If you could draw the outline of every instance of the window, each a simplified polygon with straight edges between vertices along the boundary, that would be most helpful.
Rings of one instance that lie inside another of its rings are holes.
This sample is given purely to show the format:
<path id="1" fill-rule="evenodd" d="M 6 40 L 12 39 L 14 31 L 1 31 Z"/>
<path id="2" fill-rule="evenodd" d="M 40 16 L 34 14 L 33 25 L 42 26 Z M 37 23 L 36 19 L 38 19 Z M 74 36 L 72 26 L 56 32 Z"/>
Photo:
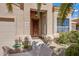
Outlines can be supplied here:
<path id="1" fill-rule="evenodd" d="M 0 16 L 0 23 L 1 21 L 4 22 L 14 22 L 14 18 L 1 18 Z"/>
<path id="2" fill-rule="evenodd" d="M 68 32 L 69 30 L 69 19 L 65 19 L 63 23 L 61 23 L 61 20 L 57 19 L 57 30 L 58 34 L 60 32 Z"/>

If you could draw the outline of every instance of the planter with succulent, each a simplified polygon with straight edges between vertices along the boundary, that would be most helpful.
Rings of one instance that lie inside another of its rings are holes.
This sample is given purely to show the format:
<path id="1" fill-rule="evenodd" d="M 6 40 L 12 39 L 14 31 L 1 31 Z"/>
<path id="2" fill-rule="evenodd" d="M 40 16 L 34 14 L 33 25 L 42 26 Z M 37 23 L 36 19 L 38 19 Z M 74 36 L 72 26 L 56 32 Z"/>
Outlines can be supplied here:
<path id="1" fill-rule="evenodd" d="M 31 50 L 32 48 L 32 46 L 30 45 L 27 37 L 26 36 L 23 42 L 22 41 L 23 49 L 26 50 Z"/>
<path id="2" fill-rule="evenodd" d="M 15 44 L 13 46 L 15 50 L 16 53 L 21 52 L 21 42 L 20 44 L 19 40 L 15 40 Z"/>

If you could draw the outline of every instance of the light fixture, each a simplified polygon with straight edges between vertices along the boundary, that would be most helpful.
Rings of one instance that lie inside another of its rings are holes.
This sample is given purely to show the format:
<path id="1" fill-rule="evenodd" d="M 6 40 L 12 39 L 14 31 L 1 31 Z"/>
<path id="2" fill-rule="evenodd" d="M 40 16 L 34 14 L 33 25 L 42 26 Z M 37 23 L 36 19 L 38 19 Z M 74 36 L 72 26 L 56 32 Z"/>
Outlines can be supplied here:
<path id="1" fill-rule="evenodd" d="M 43 5 L 46 5 L 46 3 L 43 3 Z"/>

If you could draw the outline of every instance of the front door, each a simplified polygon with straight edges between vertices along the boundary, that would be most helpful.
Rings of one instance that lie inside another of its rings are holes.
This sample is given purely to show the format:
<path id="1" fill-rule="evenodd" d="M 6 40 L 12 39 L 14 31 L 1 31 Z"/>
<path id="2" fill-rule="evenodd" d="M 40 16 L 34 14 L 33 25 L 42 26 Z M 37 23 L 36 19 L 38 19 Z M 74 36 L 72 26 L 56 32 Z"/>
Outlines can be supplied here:
<path id="1" fill-rule="evenodd" d="M 39 20 L 38 19 L 36 20 L 37 19 L 32 19 L 31 24 L 32 22 L 31 27 L 32 27 L 31 31 L 32 29 L 32 34 L 30 34 L 34 37 L 39 36 Z"/>

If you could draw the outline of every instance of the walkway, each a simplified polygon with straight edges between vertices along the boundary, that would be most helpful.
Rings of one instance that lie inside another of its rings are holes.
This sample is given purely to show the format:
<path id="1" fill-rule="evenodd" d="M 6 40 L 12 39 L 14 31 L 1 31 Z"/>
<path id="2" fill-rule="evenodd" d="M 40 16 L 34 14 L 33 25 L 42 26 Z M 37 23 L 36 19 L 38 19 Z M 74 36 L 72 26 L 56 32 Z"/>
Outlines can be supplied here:
<path id="1" fill-rule="evenodd" d="M 32 40 L 33 44 L 32 48 L 33 47 L 31 51 L 27 51 L 22 53 L 10 54 L 10 56 L 51 56 L 52 54 L 52 50 L 45 44 L 44 43 L 40 38 L 33 38 Z"/>

